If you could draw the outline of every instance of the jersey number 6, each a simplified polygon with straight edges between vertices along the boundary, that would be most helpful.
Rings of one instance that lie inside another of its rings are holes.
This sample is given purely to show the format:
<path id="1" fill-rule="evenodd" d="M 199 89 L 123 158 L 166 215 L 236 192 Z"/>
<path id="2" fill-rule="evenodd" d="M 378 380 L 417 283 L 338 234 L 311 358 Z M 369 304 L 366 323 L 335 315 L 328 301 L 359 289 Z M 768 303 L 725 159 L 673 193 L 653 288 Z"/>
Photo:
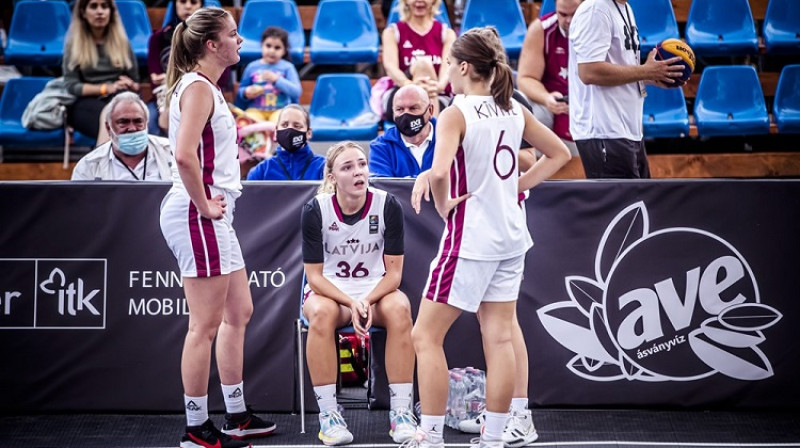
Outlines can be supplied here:
<path id="1" fill-rule="evenodd" d="M 507 145 L 502 143 L 503 138 L 505 131 L 504 129 L 500 134 L 497 145 L 495 149 L 495 153 L 493 162 L 495 171 L 498 176 L 503 180 L 509 178 L 513 173 L 516 168 L 516 156 L 514 152 L 511 147 Z M 501 154 L 506 151 L 509 153 L 511 160 L 511 164 L 510 168 L 505 174 L 501 173 L 501 168 L 498 163 L 498 159 Z"/>

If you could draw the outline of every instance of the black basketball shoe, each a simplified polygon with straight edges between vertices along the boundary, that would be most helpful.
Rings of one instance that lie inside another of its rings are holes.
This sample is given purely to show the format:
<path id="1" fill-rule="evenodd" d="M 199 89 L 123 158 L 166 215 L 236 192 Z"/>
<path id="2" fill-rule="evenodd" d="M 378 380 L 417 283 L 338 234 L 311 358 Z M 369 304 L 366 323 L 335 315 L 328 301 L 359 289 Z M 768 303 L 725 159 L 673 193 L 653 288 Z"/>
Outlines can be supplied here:
<path id="1" fill-rule="evenodd" d="M 250 448 L 251 444 L 238 440 L 236 440 L 220 431 L 214 426 L 213 422 L 209 419 L 203 425 L 197 426 L 186 426 L 186 432 L 181 440 L 180 448 Z"/>
<path id="2" fill-rule="evenodd" d="M 233 438 L 238 439 L 253 437 L 260 437 L 272 434 L 276 428 L 276 424 L 270 421 L 264 420 L 255 415 L 249 407 L 245 412 L 225 415 L 226 422 L 223 427 L 222 432 Z"/>

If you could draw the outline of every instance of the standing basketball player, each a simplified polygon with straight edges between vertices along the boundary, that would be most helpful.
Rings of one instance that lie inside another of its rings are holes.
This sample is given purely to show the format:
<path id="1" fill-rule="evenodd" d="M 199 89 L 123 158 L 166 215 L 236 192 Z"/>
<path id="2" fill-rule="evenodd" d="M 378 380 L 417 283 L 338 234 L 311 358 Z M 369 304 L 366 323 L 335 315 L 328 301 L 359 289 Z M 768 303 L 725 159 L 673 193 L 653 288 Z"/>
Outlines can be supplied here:
<path id="1" fill-rule="evenodd" d="M 352 442 L 353 437 L 338 409 L 336 399 L 337 364 L 335 330 L 351 323 L 359 336 L 365 337 L 373 323 L 387 330 L 386 369 L 391 396 L 390 435 L 397 444 L 412 438 L 416 430 L 416 420 L 411 410 L 414 354 L 411 338 L 412 319 L 408 297 L 398 289 L 402 276 L 404 249 L 403 211 L 399 202 L 390 193 L 367 186 L 369 171 L 366 152 L 354 142 L 346 141 L 332 146 L 327 152 L 324 179 L 317 196 L 304 206 L 302 217 L 304 265 L 307 281 L 303 311 L 309 322 L 306 358 L 319 409 L 320 430 L 318 436 L 325 445 L 340 445 Z"/>
<path id="2" fill-rule="evenodd" d="M 449 55 L 449 77 L 456 96 L 452 106 L 441 113 L 437 128 L 437 141 L 429 180 L 436 209 L 446 223 L 438 255 L 431 264 L 431 270 L 412 336 L 418 360 L 418 373 L 422 415 L 418 431 L 410 444 L 416 447 L 443 447 L 442 431 L 448 393 L 448 368 L 443 349 L 444 336 L 462 311 L 481 312 L 480 323 L 487 368 L 486 419 L 480 447 L 503 447 L 502 435 L 514 388 L 516 365 L 512 343 L 513 322 L 526 252 L 532 244 L 519 198 L 519 193 L 533 187 L 553 174 L 570 159 L 569 150 L 552 132 L 537 121 L 529 111 L 512 99 L 513 89 L 511 68 L 499 54 L 505 52 L 494 27 L 471 29 L 456 40 Z M 517 166 L 520 141 L 535 142 L 544 156 L 520 177 Z"/>
<path id="3" fill-rule="evenodd" d="M 175 152 L 172 188 L 162 202 L 160 222 L 163 235 L 178 261 L 189 311 L 189 325 L 184 344 L 181 365 L 187 422 L 186 432 L 181 440 L 181 448 L 223 448 L 246 447 L 250 444 L 235 439 L 265 435 L 274 431 L 275 425 L 254 415 L 245 404 L 242 379 L 245 330 L 253 309 L 241 248 L 232 225 L 234 204 L 241 188 L 234 120 L 216 83 L 225 68 L 238 63 L 241 40 L 231 14 L 220 8 L 202 8 L 175 28 L 167 75 L 170 143 Z M 217 364 L 227 412 L 223 432 L 219 431 L 208 417 L 208 387 L 212 341 L 216 338 Z"/>

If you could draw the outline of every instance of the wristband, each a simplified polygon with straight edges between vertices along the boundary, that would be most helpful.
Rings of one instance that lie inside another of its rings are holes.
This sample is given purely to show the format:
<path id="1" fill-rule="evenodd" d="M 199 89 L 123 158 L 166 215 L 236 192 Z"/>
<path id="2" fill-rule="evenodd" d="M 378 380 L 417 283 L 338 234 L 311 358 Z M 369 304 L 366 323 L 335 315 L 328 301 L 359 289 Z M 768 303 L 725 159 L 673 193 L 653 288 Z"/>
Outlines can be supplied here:
<path id="1" fill-rule="evenodd" d="M 105 96 L 108 93 L 107 88 L 107 84 L 103 83 L 100 88 L 100 94 L 101 96 Z"/>

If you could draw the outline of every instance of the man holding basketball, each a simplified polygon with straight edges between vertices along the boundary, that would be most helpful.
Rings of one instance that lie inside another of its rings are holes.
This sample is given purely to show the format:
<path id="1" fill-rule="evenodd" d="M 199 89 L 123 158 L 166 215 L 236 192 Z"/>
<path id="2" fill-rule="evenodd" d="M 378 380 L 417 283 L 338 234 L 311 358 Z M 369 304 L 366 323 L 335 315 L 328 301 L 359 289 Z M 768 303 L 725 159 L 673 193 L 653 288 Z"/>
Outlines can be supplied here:
<path id="1" fill-rule="evenodd" d="M 633 12 L 626 0 L 585 0 L 577 9 L 570 25 L 568 74 L 570 107 L 570 132 L 576 143 L 587 178 L 650 178 L 650 173 L 642 132 L 643 101 L 646 94 L 645 81 L 662 86 L 675 85 L 674 79 L 682 75 L 683 65 L 673 65 L 681 59 L 677 57 L 665 60 L 656 60 L 656 50 L 651 51 L 644 64 L 640 64 L 639 37 Z"/>

